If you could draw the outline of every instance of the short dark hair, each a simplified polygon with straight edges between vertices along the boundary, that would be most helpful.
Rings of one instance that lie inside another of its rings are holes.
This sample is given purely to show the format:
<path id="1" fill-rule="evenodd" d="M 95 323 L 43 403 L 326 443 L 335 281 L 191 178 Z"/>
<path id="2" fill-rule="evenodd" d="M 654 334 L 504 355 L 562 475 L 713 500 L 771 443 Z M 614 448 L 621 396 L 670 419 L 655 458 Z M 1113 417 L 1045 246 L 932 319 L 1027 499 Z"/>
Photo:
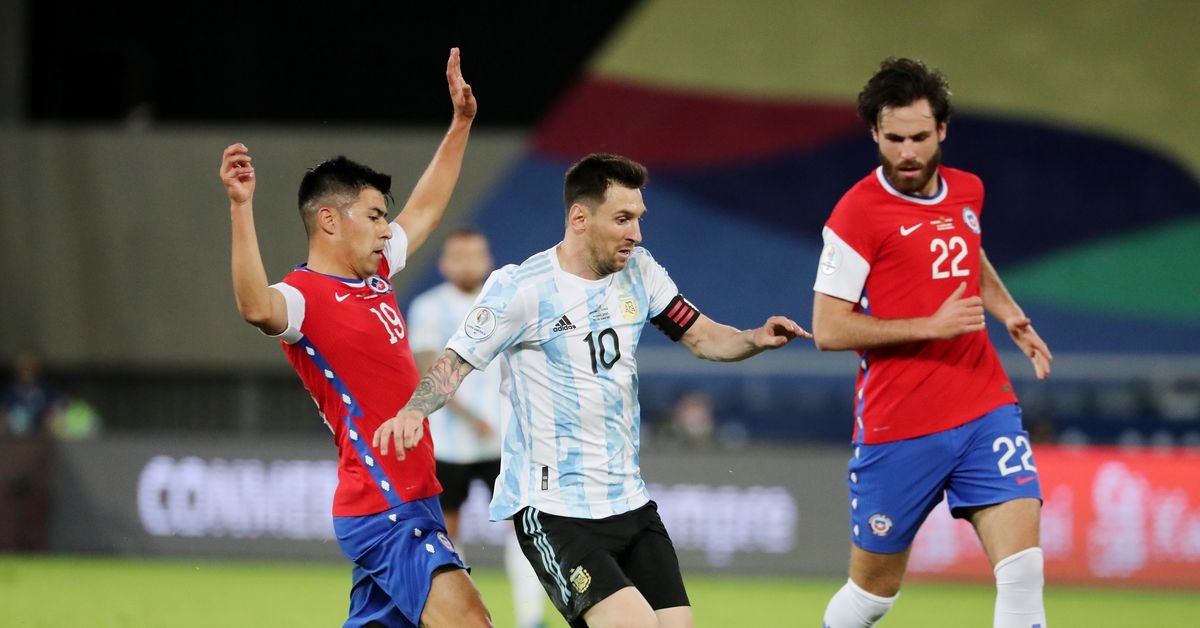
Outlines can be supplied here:
<path id="1" fill-rule="evenodd" d="M 445 237 L 447 241 L 454 238 L 462 238 L 477 237 L 486 238 L 485 234 L 478 228 L 472 225 L 461 225 L 455 227 L 448 231 Z"/>
<path id="2" fill-rule="evenodd" d="M 936 121 L 939 125 L 948 121 L 953 112 L 948 81 L 940 71 L 929 69 L 921 60 L 891 57 L 882 61 L 879 71 L 874 74 L 858 95 L 858 116 L 872 128 L 877 126 L 882 109 L 908 106 L 922 99 L 929 100 Z"/>
<path id="3" fill-rule="evenodd" d="M 567 171 L 564 181 L 564 201 L 567 212 L 577 202 L 581 202 L 593 209 L 603 202 L 608 188 L 614 183 L 633 189 L 642 189 L 648 181 L 648 172 L 645 166 L 626 157 L 603 153 L 594 153 L 588 155 L 576 163 Z"/>
<path id="4" fill-rule="evenodd" d="M 353 203 L 364 188 L 373 188 L 379 191 L 389 202 L 393 201 L 390 191 L 391 177 L 340 155 L 334 158 L 324 161 L 309 169 L 303 177 L 299 187 L 298 202 L 299 210 L 307 232 L 312 235 L 314 227 L 313 222 L 320 206 L 332 204 L 336 208 L 341 209 Z"/>

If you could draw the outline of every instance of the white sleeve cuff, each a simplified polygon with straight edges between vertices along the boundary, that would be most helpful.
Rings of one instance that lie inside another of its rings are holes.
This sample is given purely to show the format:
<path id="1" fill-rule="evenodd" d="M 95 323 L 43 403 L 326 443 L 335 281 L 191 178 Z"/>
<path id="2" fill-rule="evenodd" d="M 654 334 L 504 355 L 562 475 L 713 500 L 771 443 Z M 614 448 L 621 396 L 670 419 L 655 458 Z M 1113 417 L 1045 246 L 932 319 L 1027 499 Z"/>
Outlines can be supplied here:
<path id="1" fill-rule="evenodd" d="M 870 270 L 870 265 L 862 256 L 845 242 L 830 227 L 825 227 L 822 234 L 825 246 L 822 252 L 813 289 L 818 292 L 850 302 L 858 302 L 863 293 L 865 282 Z"/>
<path id="2" fill-rule="evenodd" d="M 303 336 L 300 330 L 305 317 L 305 300 L 303 294 L 295 287 L 283 282 L 279 282 L 269 287 L 279 291 L 284 297 L 286 304 L 288 323 L 287 328 L 278 334 L 264 334 L 269 337 L 279 339 L 290 345 L 299 341 Z"/>

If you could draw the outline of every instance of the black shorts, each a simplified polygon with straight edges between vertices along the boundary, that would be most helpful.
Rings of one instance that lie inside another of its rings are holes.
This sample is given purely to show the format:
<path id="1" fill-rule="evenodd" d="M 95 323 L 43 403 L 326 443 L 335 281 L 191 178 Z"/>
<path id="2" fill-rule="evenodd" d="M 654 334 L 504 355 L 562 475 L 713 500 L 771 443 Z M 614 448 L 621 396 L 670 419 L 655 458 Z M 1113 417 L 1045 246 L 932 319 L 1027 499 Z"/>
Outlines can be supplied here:
<path id="1" fill-rule="evenodd" d="M 661 520 L 654 501 L 635 510 L 602 519 L 584 519 L 556 516 L 526 506 L 513 517 L 520 546 L 555 606 L 574 628 L 586 627 L 582 617 L 586 610 L 624 587 L 635 586 L 654 610 L 690 605 L 683 582 L 675 549 Z"/>
<path id="2" fill-rule="evenodd" d="M 471 482 L 476 479 L 482 481 L 487 487 L 490 493 L 494 488 L 495 480 L 500 471 L 500 459 L 470 463 L 452 463 L 436 460 L 436 475 L 443 488 L 443 492 L 438 496 L 443 511 L 457 512 L 468 497 Z"/>

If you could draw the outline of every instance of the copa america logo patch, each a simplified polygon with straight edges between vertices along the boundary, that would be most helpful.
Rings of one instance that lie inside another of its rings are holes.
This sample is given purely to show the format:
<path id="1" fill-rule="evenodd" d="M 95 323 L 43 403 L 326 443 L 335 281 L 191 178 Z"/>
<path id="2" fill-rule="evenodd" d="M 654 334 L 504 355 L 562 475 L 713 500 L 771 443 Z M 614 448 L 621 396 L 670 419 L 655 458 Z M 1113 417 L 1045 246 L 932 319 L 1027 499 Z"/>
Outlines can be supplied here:
<path id="1" fill-rule="evenodd" d="M 822 273 L 826 275 L 830 275 L 836 271 L 841 261 L 841 254 L 837 247 L 832 243 L 825 246 L 820 257 L 819 265 Z"/>
<path id="2" fill-rule="evenodd" d="M 391 292 L 392 288 L 388 281 L 378 275 L 373 275 L 366 279 L 366 285 L 378 294 L 386 294 Z"/>
<path id="3" fill-rule="evenodd" d="M 497 325 L 495 315 L 489 308 L 483 307 L 477 307 L 470 312 L 464 321 L 464 331 L 467 336 L 475 340 L 482 340 L 490 337 L 495 330 Z"/>
<path id="4" fill-rule="evenodd" d="M 887 536 L 890 532 L 893 526 L 893 521 L 886 515 L 878 513 L 871 515 L 868 519 L 868 523 L 874 535 L 882 537 Z"/>
<path id="5" fill-rule="evenodd" d="M 970 206 L 964 206 L 962 212 L 962 217 L 964 222 L 973 233 L 980 234 L 981 229 L 978 217 Z"/>

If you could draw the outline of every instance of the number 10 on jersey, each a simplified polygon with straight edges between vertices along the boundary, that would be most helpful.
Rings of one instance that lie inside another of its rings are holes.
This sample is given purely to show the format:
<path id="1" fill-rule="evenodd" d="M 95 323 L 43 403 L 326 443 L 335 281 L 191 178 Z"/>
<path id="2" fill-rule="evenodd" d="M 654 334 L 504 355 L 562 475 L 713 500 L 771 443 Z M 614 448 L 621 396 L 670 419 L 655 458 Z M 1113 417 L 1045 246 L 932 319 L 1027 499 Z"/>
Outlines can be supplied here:
<path id="1" fill-rule="evenodd" d="M 618 336 L 613 328 L 607 328 L 595 333 L 590 332 L 585 336 L 584 341 L 588 346 L 591 360 L 591 367 L 593 374 L 598 374 L 601 366 L 607 369 L 611 369 L 621 357 Z"/>

